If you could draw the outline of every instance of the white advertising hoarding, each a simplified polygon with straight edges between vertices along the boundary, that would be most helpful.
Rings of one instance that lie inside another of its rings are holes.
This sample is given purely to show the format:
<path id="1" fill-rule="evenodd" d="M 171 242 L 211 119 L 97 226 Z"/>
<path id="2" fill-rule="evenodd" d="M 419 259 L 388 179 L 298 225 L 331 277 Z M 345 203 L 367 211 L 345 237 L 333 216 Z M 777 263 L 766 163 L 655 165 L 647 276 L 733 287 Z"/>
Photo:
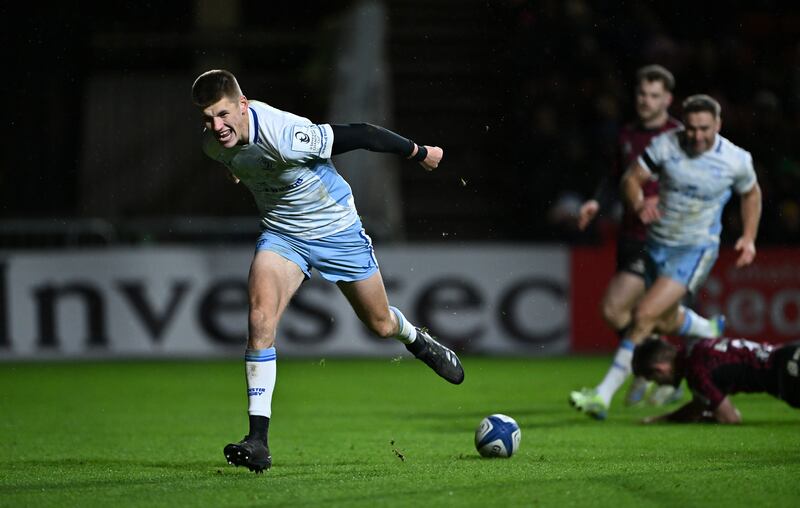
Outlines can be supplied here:
<path id="1" fill-rule="evenodd" d="M 103 357 L 199 357 L 241 355 L 247 335 L 247 277 L 252 251 L 249 247 L 228 248 L 151 248 L 63 251 L 7 252 L 0 257 L 0 359 L 27 359 Z M 569 252 L 561 247 L 530 247 L 462 244 L 458 247 L 425 246 L 383 247 L 376 249 L 390 302 L 401 309 L 414 324 L 428 327 L 445 342 L 466 354 L 545 355 L 567 352 L 569 345 Z M 276 347 L 281 356 L 395 356 L 405 351 L 399 342 L 372 337 L 358 320 L 336 287 L 316 274 L 302 285 L 280 322 Z"/>

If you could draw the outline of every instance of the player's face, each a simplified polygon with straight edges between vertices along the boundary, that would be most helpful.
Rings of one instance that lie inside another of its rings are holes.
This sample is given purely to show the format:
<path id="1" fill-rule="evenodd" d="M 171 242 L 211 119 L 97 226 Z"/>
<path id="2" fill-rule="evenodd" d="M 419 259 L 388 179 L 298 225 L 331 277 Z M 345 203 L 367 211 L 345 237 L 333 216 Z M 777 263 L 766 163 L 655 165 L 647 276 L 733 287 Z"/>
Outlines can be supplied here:
<path id="1" fill-rule="evenodd" d="M 711 149 L 713 145 L 716 134 L 720 131 L 721 120 L 715 117 L 712 113 L 705 111 L 687 113 L 684 118 L 685 130 L 684 134 L 685 138 L 685 147 L 688 152 L 693 155 L 699 155 Z"/>
<path id="2" fill-rule="evenodd" d="M 203 109 L 204 122 L 207 129 L 212 132 L 221 145 L 228 149 L 238 144 L 243 144 L 247 143 L 249 120 L 247 113 L 248 101 L 243 95 L 237 101 L 224 97 L 217 102 Z"/>
<path id="3" fill-rule="evenodd" d="M 671 93 L 665 89 L 662 81 L 654 81 L 642 80 L 637 87 L 636 92 L 636 105 L 637 113 L 642 123 L 647 123 L 658 119 L 665 116 L 672 99 Z"/>
<path id="4" fill-rule="evenodd" d="M 647 378 L 659 385 L 671 385 L 674 381 L 674 370 L 672 364 L 669 362 L 660 362 L 653 364 L 651 373 Z"/>

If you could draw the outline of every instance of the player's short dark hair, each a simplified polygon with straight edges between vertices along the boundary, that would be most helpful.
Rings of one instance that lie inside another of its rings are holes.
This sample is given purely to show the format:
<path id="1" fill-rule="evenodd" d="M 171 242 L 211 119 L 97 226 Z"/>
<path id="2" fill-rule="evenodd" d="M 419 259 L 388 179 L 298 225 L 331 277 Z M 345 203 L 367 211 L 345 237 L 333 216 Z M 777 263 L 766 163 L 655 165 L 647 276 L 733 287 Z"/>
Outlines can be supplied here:
<path id="1" fill-rule="evenodd" d="M 637 83 L 640 83 L 645 80 L 650 82 L 657 81 L 662 82 L 665 90 L 672 92 L 675 86 L 675 80 L 673 74 L 666 68 L 660 65 L 654 64 L 642 67 L 638 69 L 636 75 Z"/>
<path id="2" fill-rule="evenodd" d="M 647 339 L 647 340 L 635 348 L 632 361 L 632 367 L 634 375 L 640 377 L 650 377 L 653 371 L 654 364 L 662 362 L 669 362 L 675 357 L 676 351 L 676 347 L 661 338 Z"/>
<path id="3" fill-rule="evenodd" d="M 192 100 L 194 104 L 201 107 L 205 107 L 215 103 L 225 97 L 233 100 L 237 100 L 243 95 L 240 87 L 234 75 L 230 72 L 226 70 L 215 69 L 207 71 L 197 77 L 192 87 Z"/>
<path id="4" fill-rule="evenodd" d="M 696 94 L 686 98 L 682 103 L 683 115 L 695 112 L 710 112 L 714 118 L 719 118 L 721 114 L 721 106 L 718 101 L 706 94 Z"/>

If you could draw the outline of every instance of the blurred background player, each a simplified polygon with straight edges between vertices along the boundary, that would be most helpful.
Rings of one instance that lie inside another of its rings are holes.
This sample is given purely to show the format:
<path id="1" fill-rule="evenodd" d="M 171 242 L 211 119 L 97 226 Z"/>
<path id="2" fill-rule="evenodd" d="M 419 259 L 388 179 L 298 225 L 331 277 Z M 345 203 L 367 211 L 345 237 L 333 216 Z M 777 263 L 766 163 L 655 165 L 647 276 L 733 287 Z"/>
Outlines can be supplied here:
<path id="1" fill-rule="evenodd" d="M 693 394 L 692 400 L 673 412 L 644 419 L 644 423 L 665 422 L 704 422 L 739 423 L 742 417 L 728 396 L 740 392 L 766 392 L 796 408 L 800 408 L 800 341 L 776 347 L 770 344 L 739 339 L 720 338 L 698 340 L 687 347 L 673 345 L 661 339 L 649 339 L 635 349 L 633 360 L 633 371 L 638 376 L 642 376 L 662 385 L 675 385 L 685 378 Z"/>
<path id="2" fill-rule="evenodd" d="M 635 307 L 632 322 L 616 353 L 612 364 L 602 383 L 595 389 L 585 389 L 571 393 L 570 402 L 578 409 L 598 419 L 605 418 L 613 396 L 631 372 L 631 359 L 635 345 L 640 343 L 657 328 L 663 333 L 707 337 L 705 330 L 699 330 L 693 313 L 682 311 L 680 303 L 687 293 L 694 293 L 702 286 L 718 255 L 722 211 L 733 191 L 740 194 L 743 231 L 735 246 L 738 252 L 737 267 L 749 265 L 756 256 L 755 243 L 761 212 L 761 191 L 757 182 L 751 155 L 719 134 L 721 123 L 721 107 L 717 101 L 706 95 L 692 95 L 683 102 L 684 128 L 667 132 L 654 138 L 642 154 L 623 176 L 622 189 L 626 202 L 648 228 L 646 251 L 651 261 L 646 276 L 648 288 Z M 654 173 L 660 176 L 659 201 L 645 199 L 641 186 L 652 178 Z"/>
<path id="3" fill-rule="evenodd" d="M 654 136 L 681 127 L 681 122 L 669 115 L 668 110 L 672 102 L 675 83 L 672 73 L 661 65 L 648 65 L 636 70 L 635 104 L 637 119 L 623 127 L 619 132 L 616 153 L 611 173 L 602 178 L 594 197 L 581 205 L 578 218 L 579 230 L 585 230 L 598 213 L 610 210 L 619 200 L 619 184 L 623 172 L 639 157 Z M 645 291 L 645 269 L 649 262 L 645 249 L 647 228 L 634 211 L 624 205 L 617 243 L 616 272 L 609 283 L 600 306 L 602 316 L 608 325 L 622 338 L 631 322 L 633 308 Z M 721 335 L 723 322 L 721 317 L 709 321 L 687 308 L 681 308 L 695 325 L 695 331 L 709 337 L 715 337 Z M 625 400 L 629 404 L 639 403 L 646 391 L 645 381 L 636 379 Z M 642 184 L 643 199 L 658 202 L 658 179 L 649 179 Z M 665 403 L 675 390 L 668 387 L 653 393 L 650 401 L 655 404 Z M 582 398 L 593 395 L 575 392 L 569 399 L 579 404 Z"/>
<path id="4" fill-rule="evenodd" d="M 390 307 L 370 238 L 365 234 L 356 210 L 350 187 L 338 173 L 330 160 L 330 156 L 358 149 L 393 153 L 418 162 L 427 170 L 435 170 L 444 154 L 439 147 L 422 146 L 385 129 L 367 124 L 332 125 L 314 124 L 307 119 L 246 98 L 232 73 L 224 70 L 211 70 L 199 76 L 192 86 L 192 100 L 202 111 L 206 129 L 203 136 L 203 151 L 211 158 L 225 165 L 234 181 L 243 183 L 252 192 L 262 218 L 262 228 L 249 274 L 249 332 L 245 361 L 248 394 L 249 432 L 241 442 L 228 444 L 223 451 L 229 463 L 245 466 L 257 473 L 269 468 L 272 462 L 268 444 L 268 431 L 276 372 L 275 335 L 281 315 L 302 282 L 309 278 L 313 266 L 326 280 L 336 283 L 362 322 L 378 337 L 400 339 L 411 353 L 452 384 L 463 382 L 464 372 L 456 355 L 433 339 L 426 331 L 415 328 L 396 307 Z"/>

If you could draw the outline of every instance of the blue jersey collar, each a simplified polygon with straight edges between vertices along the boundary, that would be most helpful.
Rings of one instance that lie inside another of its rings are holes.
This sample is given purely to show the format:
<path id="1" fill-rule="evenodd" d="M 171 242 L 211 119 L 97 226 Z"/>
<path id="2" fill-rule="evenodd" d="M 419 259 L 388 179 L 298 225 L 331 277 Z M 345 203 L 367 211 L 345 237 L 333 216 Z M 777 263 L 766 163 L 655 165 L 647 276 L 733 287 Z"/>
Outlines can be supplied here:
<path id="1" fill-rule="evenodd" d="M 256 111 L 252 107 L 248 107 L 250 115 L 248 115 L 249 127 L 249 139 L 248 141 L 250 144 L 257 143 L 260 141 L 258 130 L 258 117 Z"/>

